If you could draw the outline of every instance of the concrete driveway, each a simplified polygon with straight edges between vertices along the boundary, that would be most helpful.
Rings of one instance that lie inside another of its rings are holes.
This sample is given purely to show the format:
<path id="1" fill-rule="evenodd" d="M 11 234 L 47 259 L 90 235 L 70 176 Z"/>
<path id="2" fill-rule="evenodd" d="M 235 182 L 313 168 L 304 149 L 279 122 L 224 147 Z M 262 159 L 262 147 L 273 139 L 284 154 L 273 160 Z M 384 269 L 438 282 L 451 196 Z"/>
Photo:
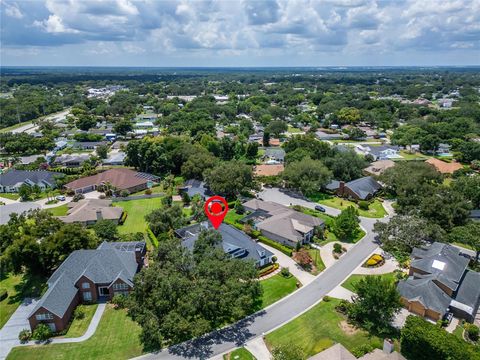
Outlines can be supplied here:
<path id="1" fill-rule="evenodd" d="M 22 303 L 12 315 L 10 318 L 0 331 L 0 359 L 5 359 L 12 348 L 21 344 L 18 339 L 18 335 L 21 330 L 26 329 L 30 330 L 30 326 L 27 318 L 30 313 L 34 308 L 38 300 L 30 299 L 25 299 Z"/>

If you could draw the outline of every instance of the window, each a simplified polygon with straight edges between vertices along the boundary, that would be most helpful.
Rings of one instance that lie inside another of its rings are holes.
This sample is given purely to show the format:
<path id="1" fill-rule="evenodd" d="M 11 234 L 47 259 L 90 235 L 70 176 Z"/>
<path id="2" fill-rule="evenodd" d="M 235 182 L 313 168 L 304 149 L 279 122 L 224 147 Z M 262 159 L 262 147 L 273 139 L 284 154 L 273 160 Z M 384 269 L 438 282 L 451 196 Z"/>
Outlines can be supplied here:
<path id="1" fill-rule="evenodd" d="M 123 283 L 117 283 L 113 285 L 114 292 L 115 291 L 122 290 L 128 290 L 129 288 L 129 286 L 127 284 Z"/>
<path id="2" fill-rule="evenodd" d="M 91 292 L 84 292 L 83 295 L 83 300 L 86 301 L 90 301 L 92 300 L 92 296 Z"/>
<path id="3" fill-rule="evenodd" d="M 82 285 L 82 289 L 89 289 L 90 287 L 90 283 L 86 282 L 83 282 Z"/>
<path id="4" fill-rule="evenodd" d="M 45 320 L 51 320 L 53 319 L 53 315 L 50 313 L 41 313 L 43 314 L 38 314 L 36 315 L 36 319 L 40 321 Z"/>

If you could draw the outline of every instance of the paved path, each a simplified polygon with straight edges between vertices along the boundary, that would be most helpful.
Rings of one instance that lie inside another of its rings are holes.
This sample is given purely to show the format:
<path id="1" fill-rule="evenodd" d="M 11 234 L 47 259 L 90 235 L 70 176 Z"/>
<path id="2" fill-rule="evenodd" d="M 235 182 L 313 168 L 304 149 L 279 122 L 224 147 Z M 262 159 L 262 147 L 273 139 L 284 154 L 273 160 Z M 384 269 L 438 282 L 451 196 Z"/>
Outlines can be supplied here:
<path id="1" fill-rule="evenodd" d="M 37 302 L 36 300 L 32 299 L 25 299 L 20 305 L 0 331 L 0 359 L 5 359 L 8 354 L 13 347 L 20 345 L 20 341 L 18 339 L 19 332 L 24 329 L 31 329 L 27 318 L 30 313 L 34 308 Z"/>
<path id="2" fill-rule="evenodd" d="M 361 224 L 367 235 L 353 247 L 334 264 L 319 275 L 310 283 L 265 309 L 258 312 L 244 319 L 229 327 L 215 331 L 202 337 L 176 345 L 155 353 L 143 355 L 138 359 L 206 359 L 232 350 L 252 340 L 272 331 L 300 315 L 319 302 L 322 298 L 345 280 L 378 246 L 374 241 L 373 226 L 377 219 L 361 218 Z M 268 189 L 271 196 L 269 200 L 288 205 L 291 203 L 313 208 L 315 204 L 306 200 L 289 196 L 277 189 Z M 338 209 L 326 208 L 328 213 L 339 213 Z M 272 195 L 272 191 L 277 193 L 278 197 Z M 386 217 L 379 221 L 387 221 Z"/>
<path id="3" fill-rule="evenodd" d="M 266 345 L 263 339 L 263 337 L 258 337 L 246 343 L 245 348 L 258 360 L 268 360 L 272 358 L 271 354 Z"/>
<path id="4" fill-rule="evenodd" d="M 335 242 L 331 242 L 326 244 L 320 248 L 320 254 L 326 268 L 330 267 L 338 261 L 338 259 L 335 259 L 333 255 L 333 247 L 335 243 L 339 243 L 344 247 L 348 250 L 352 248 L 355 244 L 340 242 L 341 241 L 337 241 Z"/>
<path id="5" fill-rule="evenodd" d="M 295 276 L 302 284 L 302 285 L 306 285 L 312 282 L 315 278 L 315 276 L 302 269 L 294 260 L 280 251 L 262 243 L 260 245 L 273 253 L 277 257 L 277 261 L 280 267 L 288 267 L 291 274 Z"/>
<path id="6" fill-rule="evenodd" d="M 341 286 L 341 284 L 339 285 L 337 285 L 333 290 L 328 293 L 328 296 L 340 299 L 345 299 L 343 300 L 351 301 L 353 295 L 355 295 L 353 292 Z"/>

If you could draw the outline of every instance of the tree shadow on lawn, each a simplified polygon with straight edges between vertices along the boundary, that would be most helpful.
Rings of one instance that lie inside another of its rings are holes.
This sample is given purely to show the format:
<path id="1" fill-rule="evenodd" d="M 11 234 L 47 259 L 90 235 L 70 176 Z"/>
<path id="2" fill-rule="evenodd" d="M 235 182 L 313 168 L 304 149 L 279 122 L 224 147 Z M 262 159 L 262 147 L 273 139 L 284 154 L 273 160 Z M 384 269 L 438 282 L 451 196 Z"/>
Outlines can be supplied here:
<path id="1" fill-rule="evenodd" d="M 24 298 L 36 298 L 41 296 L 46 289 L 46 277 L 39 275 L 28 273 L 24 274 L 20 283 L 13 286 L 16 292 L 17 293 L 9 297 L 9 303 L 14 303 L 23 301 Z"/>
<path id="2" fill-rule="evenodd" d="M 190 358 L 209 359 L 213 354 L 211 347 L 216 344 L 226 343 L 230 343 L 238 347 L 242 345 L 247 341 L 258 335 L 250 332 L 248 326 L 254 321 L 256 317 L 263 316 L 266 311 L 260 311 L 239 321 L 231 326 L 218 330 L 212 332 L 199 338 L 187 341 L 183 343 L 171 346 L 168 350 L 169 353 L 179 356 Z"/>

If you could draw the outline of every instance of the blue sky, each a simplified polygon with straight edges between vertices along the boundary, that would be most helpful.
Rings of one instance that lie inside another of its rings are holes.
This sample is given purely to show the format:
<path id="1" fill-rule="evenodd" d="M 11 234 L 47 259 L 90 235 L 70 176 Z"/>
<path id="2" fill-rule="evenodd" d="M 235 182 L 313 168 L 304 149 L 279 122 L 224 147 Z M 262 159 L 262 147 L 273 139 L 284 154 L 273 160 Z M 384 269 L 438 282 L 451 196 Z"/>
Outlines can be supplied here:
<path id="1" fill-rule="evenodd" d="M 1 12 L 1 65 L 36 66 L 62 66 L 275 66 L 428 65 L 478 65 L 480 61 L 480 0 L 430 0 L 408 1 L 345 0 L 253 1 L 246 0 L 228 1 L 196 1 L 120 0 L 103 1 L 77 0 L 0 0 Z"/>

